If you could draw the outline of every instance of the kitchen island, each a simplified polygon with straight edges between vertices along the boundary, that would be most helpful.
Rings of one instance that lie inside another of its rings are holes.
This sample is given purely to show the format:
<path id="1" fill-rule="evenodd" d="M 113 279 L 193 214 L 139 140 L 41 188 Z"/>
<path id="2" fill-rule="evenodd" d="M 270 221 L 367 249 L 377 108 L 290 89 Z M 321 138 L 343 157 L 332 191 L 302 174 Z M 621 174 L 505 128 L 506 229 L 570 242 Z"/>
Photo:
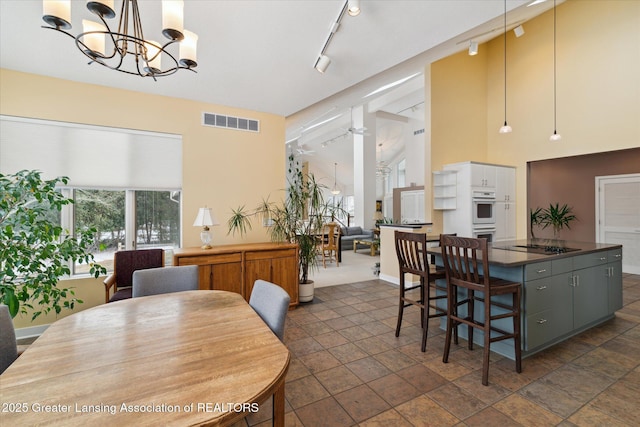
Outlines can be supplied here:
<path id="1" fill-rule="evenodd" d="M 523 357 L 531 355 L 612 318 L 615 312 L 622 307 L 622 245 L 539 239 L 529 240 L 503 241 L 490 245 L 488 252 L 490 276 L 518 282 L 523 284 L 521 324 Z M 506 340 L 491 344 L 492 350 L 509 358 L 514 359 L 513 340 Z M 428 248 L 428 253 L 435 255 L 437 265 L 443 265 L 440 248 Z M 483 335 L 481 331 L 474 334 L 474 342 L 482 346 Z M 506 321 L 498 326 L 511 331 L 510 321 Z M 482 310 L 476 310 L 476 317 L 481 321 Z M 466 330 L 460 329 L 460 337 L 466 337 Z M 442 319 L 442 328 L 444 329 L 446 320 Z M 465 296 L 462 290 L 459 300 Z"/>

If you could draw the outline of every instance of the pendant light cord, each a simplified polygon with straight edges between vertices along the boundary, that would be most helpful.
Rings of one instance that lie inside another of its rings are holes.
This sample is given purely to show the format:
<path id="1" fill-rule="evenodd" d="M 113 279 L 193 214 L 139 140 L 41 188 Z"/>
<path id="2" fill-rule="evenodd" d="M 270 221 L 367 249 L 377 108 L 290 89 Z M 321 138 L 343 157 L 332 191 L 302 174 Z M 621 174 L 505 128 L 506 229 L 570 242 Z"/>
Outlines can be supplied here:
<path id="1" fill-rule="evenodd" d="M 556 105 L 557 101 L 556 86 L 557 75 L 556 68 L 556 0 L 554 0 L 554 16 L 553 14 L 554 20 L 553 39 L 554 51 L 553 49 L 554 55 L 553 61 L 554 83 L 554 134 L 558 133 L 557 132 L 557 112 Z"/>
<path id="2" fill-rule="evenodd" d="M 504 114 L 504 125 L 507 126 L 507 71 L 506 54 L 507 56 L 506 49 L 507 49 L 506 38 L 507 38 L 506 33 L 507 20 L 506 16 L 507 12 L 506 4 L 506 0 L 504 0 L 504 107 L 505 105 Z"/>

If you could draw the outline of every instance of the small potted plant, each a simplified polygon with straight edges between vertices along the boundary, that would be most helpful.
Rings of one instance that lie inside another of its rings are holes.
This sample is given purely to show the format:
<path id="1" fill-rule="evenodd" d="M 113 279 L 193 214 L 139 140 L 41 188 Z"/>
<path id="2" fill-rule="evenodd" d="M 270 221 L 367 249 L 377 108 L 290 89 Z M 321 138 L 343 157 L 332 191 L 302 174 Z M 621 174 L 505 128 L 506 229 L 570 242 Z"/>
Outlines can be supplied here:
<path id="1" fill-rule="evenodd" d="M 550 226 L 553 228 L 554 239 L 558 239 L 561 230 L 564 228 L 570 229 L 570 223 L 578 218 L 572 213 L 572 208 L 565 204 L 561 206 L 557 203 L 554 204 L 550 204 L 549 207 L 542 211 L 540 223 L 544 229 Z"/>

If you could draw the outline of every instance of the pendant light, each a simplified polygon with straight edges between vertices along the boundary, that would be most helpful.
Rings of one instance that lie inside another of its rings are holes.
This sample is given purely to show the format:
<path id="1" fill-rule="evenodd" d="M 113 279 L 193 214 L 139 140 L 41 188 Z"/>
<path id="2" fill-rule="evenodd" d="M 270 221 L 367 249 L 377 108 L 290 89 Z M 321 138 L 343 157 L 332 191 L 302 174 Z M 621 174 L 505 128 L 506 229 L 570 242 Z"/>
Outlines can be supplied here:
<path id="1" fill-rule="evenodd" d="M 331 191 L 332 195 L 336 195 L 340 194 L 340 190 L 337 185 L 337 163 L 334 163 L 334 185 Z"/>
<path id="2" fill-rule="evenodd" d="M 556 92 L 556 0 L 554 0 L 553 26 L 554 24 L 553 33 L 554 38 L 553 41 L 553 48 L 554 56 L 553 60 L 554 76 L 553 80 L 554 84 L 553 93 L 554 91 L 554 129 L 553 133 L 550 138 L 550 142 L 557 142 L 561 140 L 561 135 L 557 133 L 557 127 L 556 122 L 557 116 L 556 101 L 557 97 Z"/>
<path id="3" fill-rule="evenodd" d="M 507 47 L 506 44 L 507 30 L 506 15 L 507 13 L 506 0 L 504 0 L 504 124 L 499 130 L 500 134 L 508 133 L 512 133 L 512 129 L 507 123 L 506 115 L 507 103 L 507 72 L 506 51 Z"/>

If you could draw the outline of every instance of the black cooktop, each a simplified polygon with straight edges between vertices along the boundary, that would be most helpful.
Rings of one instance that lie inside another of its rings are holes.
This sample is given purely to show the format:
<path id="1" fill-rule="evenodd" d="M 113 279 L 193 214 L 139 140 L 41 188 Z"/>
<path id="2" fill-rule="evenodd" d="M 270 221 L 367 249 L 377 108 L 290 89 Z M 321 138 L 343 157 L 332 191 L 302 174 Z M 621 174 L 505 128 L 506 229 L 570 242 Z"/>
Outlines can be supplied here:
<path id="1" fill-rule="evenodd" d="M 575 251 L 579 251 L 580 249 L 561 246 L 553 245 L 548 245 L 530 244 L 528 245 L 498 246 L 494 246 L 495 249 L 509 250 L 514 251 L 547 255 L 553 255 L 566 253 Z"/>

